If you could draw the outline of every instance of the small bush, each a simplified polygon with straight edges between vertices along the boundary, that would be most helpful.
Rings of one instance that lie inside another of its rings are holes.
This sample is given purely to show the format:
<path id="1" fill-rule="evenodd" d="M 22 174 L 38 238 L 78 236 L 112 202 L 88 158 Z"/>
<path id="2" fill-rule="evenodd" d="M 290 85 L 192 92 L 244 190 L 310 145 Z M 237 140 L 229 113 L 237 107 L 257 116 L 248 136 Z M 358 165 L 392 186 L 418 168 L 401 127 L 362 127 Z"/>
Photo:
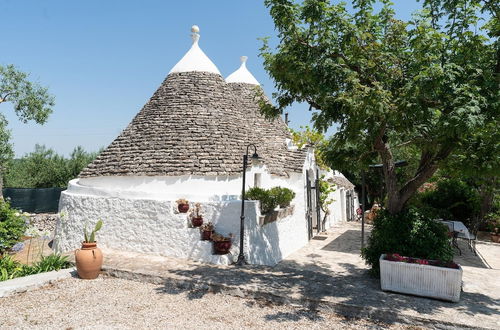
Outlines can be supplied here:
<path id="1" fill-rule="evenodd" d="M 258 200 L 260 203 L 260 209 L 262 214 L 268 213 L 274 210 L 278 204 L 275 198 L 269 194 L 269 191 L 265 189 L 257 187 L 254 187 L 249 189 L 246 193 L 246 199 L 251 200 Z"/>
<path id="2" fill-rule="evenodd" d="M 2 200 L 0 200 L 0 255 L 6 251 L 16 244 L 21 238 L 25 231 L 27 226 L 26 219 L 23 215 L 19 214 L 18 210 L 11 209 L 9 203 Z"/>
<path id="3" fill-rule="evenodd" d="M 447 228 L 443 225 L 435 221 L 413 208 L 411 208 L 394 215 L 389 214 L 386 210 L 380 210 L 376 219 L 374 225 L 367 247 L 363 249 L 361 254 L 366 263 L 371 266 L 371 271 L 373 275 L 379 275 L 379 259 L 382 253 L 396 253 L 400 255 L 416 258 L 436 260 L 441 260 L 444 262 L 450 262 L 453 258 L 453 252 L 447 234 Z"/>
<path id="4" fill-rule="evenodd" d="M 268 213 L 274 210 L 277 206 L 284 207 L 288 206 L 295 196 L 295 193 L 291 190 L 287 188 L 278 187 L 274 187 L 270 189 L 265 189 L 257 187 L 254 187 L 249 189 L 246 193 L 246 199 L 251 200 L 256 200 L 260 201 L 260 205 L 261 213 L 264 214 Z"/>
<path id="5" fill-rule="evenodd" d="M 279 187 L 274 187 L 270 189 L 269 190 L 269 194 L 276 199 L 276 203 L 282 208 L 288 207 L 295 196 L 297 194 L 290 189 L 281 187 L 277 186 Z"/>

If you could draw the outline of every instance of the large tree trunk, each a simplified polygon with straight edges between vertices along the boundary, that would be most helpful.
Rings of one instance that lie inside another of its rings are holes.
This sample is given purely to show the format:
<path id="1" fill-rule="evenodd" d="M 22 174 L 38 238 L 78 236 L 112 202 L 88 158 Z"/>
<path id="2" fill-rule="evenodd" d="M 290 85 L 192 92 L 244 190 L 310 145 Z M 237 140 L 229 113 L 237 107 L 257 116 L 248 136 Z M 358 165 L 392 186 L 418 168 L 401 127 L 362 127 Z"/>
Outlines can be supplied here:
<path id="1" fill-rule="evenodd" d="M 447 158 L 453 149 L 449 146 L 442 146 L 440 150 L 436 152 L 429 152 L 424 150 L 421 155 L 419 166 L 413 178 L 404 184 L 402 188 L 399 187 L 396 172 L 396 168 L 394 158 L 389 144 L 385 136 L 385 127 L 383 127 L 374 145 L 375 150 L 378 152 L 382 160 L 383 171 L 387 192 L 387 202 L 386 207 L 390 214 L 395 214 L 401 212 L 410 198 L 417 192 L 418 188 L 428 180 L 438 170 L 438 161 Z"/>

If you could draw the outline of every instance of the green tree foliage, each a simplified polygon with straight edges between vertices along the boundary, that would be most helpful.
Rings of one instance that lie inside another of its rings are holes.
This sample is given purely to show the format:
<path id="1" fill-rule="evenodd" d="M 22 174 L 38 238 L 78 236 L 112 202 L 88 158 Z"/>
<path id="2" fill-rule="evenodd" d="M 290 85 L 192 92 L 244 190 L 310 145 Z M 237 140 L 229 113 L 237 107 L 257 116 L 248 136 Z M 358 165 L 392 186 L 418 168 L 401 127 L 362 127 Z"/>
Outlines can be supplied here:
<path id="1" fill-rule="evenodd" d="M 0 65 L 0 104 L 7 102 L 12 103 L 15 112 L 20 121 L 26 123 L 32 120 L 39 124 L 44 124 L 47 120 L 52 111 L 54 104 L 54 97 L 48 93 L 48 89 L 39 85 L 29 80 L 29 74 L 19 71 L 14 65 L 8 65 L 4 66 Z M 9 141 L 10 139 L 10 132 L 7 128 L 8 123 L 4 115 L 0 112 L 0 198 L 2 193 L 3 183 L 1 180 L 3 171 L 6 164 L 13 156 L 12 146 Z"/>
<path id="2" fill-rule="evenodd" d="M 314 109 L 313 122 L 316 129 L 324 131 L 334 123 L 339 123 L 339 129 L 330 142 L 327 161 L 333 168 L 340 169 L 347 166 L 365 167 L 370 163 L 381 162 L 388 209 L 392 214 L 400 212 L 422 184 L 429 179 L 450 155 L 460 153 L 477 132 L 491 126 L 496 127 L 500 110 L 499 103 L 499 2 L 474 0 L 424 0 L 424 9 L 407 22 L 396 19 L 390 0 L 357 0 L 352 2 L 353 10 L 349 11 L 344 2 L 332 3 L 327 0 L 305 0 L 300 3 L 290 0 L 265 0 L 276 27 L 280 41 L 276 49 L 271 49 L 266 39 L 261 51 L 265 67 L 275 81 L 277 106 L 262 103 L 262 112 L 269 117 L 277 116 L 293 102 L 307 102 Z M 395 162 L 406 152 L 412 158 L 406 179 L 398 177 Z M 489 21 L 482 25 L 481 16 L 489 17 Z M 378 1 L 380 10 L 373 10 Z"/>
<path id="3" fill-rule="evenodd" d="M 29 81 L 29 75 L 16 69 L 13 65 L 0 66 L 0 103 L 7 102 L 12 103 L 15 111 L 19 119 L 25 123 L 32 120 L 40 124 L 45 123 L 52 111 L 54 104 L 54 97 L 49 94 L 47 88 L 43 87 L 36 83 Z"/>
<path id="4" fill-rule="evenodd" d="M 31 188 L 66 187 L 69 180 L 76 178 L 82 169 L 95 159 L 98 153 L 92 153 L 86 152 L 79 146 L 74 149 L 69 158 L 58 155 L 53 149 L 49 149 L 42 145 L 36 145 L 34 151 L 19 159 L 13 160 L 9 165 L 7 170 L 4 175 L 5 187 L 26 188 Z"/>
<path id="5" fill-rule="evenodd" d="M 315 157 L 316 163 L 320 168 L 325 169 L 329 168 L 325 161 L 324 151 L 326 147 L 327 143 L 324 134 L 308 126 L 303 127 L 301 126 L 301 130 L 296 130 L 290 129 L 292 136 L 292 140 L 295 145 L 300 148 L 307 146 L 314 148 Z"/>

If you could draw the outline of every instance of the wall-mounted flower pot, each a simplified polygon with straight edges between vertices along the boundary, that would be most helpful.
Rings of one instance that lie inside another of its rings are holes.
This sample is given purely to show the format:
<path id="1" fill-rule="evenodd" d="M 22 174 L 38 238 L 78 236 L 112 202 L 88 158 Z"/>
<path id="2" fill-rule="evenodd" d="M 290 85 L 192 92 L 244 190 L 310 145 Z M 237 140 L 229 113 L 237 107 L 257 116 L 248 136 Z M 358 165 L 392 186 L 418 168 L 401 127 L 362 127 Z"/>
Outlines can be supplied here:
<path id="1" fill-rule="evenodd" d="M 232 245 L 232 241 L 230 240 L 226 240 L 228 241 L 213 241 L 214 253 L 214 254 L 223 255 L 229 253 L 230 250 Z"/>
<path id="2" fill-rule="evenodd" d="M 178 211 L 181 213 L 187 213 L 189 209 L 189 204 L 178 204 Z"/>
<path id="3" fill-rule="evenodd" d="M 211 239 L 211 237 L 214 232 L 215 231 L 201 231 L 201 240 L 210 241 Z"/>
<path id="4" fill-rule="evenodd" d="M 191 220 L 192 226 L 195 227 L 200 227 L 203 223 L 203 218 L 201 217 L 193 217 Z"/>
<path id="5" fill-rule="evenodd" d="M 93 279 L 97 278 L 100 272 L 103 261 L 103 256 L 101 250 L 98 248 L 96 243 L 90 243 L 82 242 L 82 248 L 75 250 L 75 257 L 77 272 L 80 278 L 85 279 Z"/>

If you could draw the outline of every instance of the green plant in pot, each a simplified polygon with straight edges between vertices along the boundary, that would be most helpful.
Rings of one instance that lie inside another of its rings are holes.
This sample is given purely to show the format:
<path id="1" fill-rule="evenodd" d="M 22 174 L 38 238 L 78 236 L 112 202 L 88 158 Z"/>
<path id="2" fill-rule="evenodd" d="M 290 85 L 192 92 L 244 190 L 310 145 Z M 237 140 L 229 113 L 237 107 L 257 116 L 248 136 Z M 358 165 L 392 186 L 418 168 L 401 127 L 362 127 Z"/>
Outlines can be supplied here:
<path id="1" fill-rule="evenodd" d="M 276 202 L 280 207 L 281 208 L 285 208 L 289 206 L 291 202 L 294 198 L 296 194 L 291 189 L 278 186 L 270 189 L 269 188 L 269 193 L 271 196 L 271 198 L 274 198 Z"/>
<path id="2" fill-rule="evenodd" d="M 102 220 L 99 220 L 95 225 L 94 229 L 90 232 L 87 231 L 87 227 L 85 225 L 84 232 L 84 240 L 81 249 L 75 250 L 75 258 L 77 270 L 79 277 L 83 279 L 94 279 L 98 277 L 100 271 L 102 266 L 103 258 L 102 252 L 97 246 L 95 238 L 96 232 L 100 230 L 103 224 Z"/>
<path id="3" fill-rule="evenodd" d="M 278 206 L 282 208 L 288 207 L 295 196 L 295 192 L 290 189 L 277 186 L 269 189 L 265 189 L 258 187 L 254 187 L 249 189 L 246 193 L 246 199 L 251 200 L 258 200 L 260 203 L 260 209 L 262 214 L 267 214 L 271 212 Z"/>
<path id="4" fill-rule="evenodd" d="M 258 187 L 254 187 L 249 189 L 246 193 L 246 199 L 251 200 L 256 200 L 260 202 L 260 210 L 262 214 L 266 214 L 271 212 L 275 209 L 278 204 L 275 197 L 270 194 L 268 190 Z"/>

